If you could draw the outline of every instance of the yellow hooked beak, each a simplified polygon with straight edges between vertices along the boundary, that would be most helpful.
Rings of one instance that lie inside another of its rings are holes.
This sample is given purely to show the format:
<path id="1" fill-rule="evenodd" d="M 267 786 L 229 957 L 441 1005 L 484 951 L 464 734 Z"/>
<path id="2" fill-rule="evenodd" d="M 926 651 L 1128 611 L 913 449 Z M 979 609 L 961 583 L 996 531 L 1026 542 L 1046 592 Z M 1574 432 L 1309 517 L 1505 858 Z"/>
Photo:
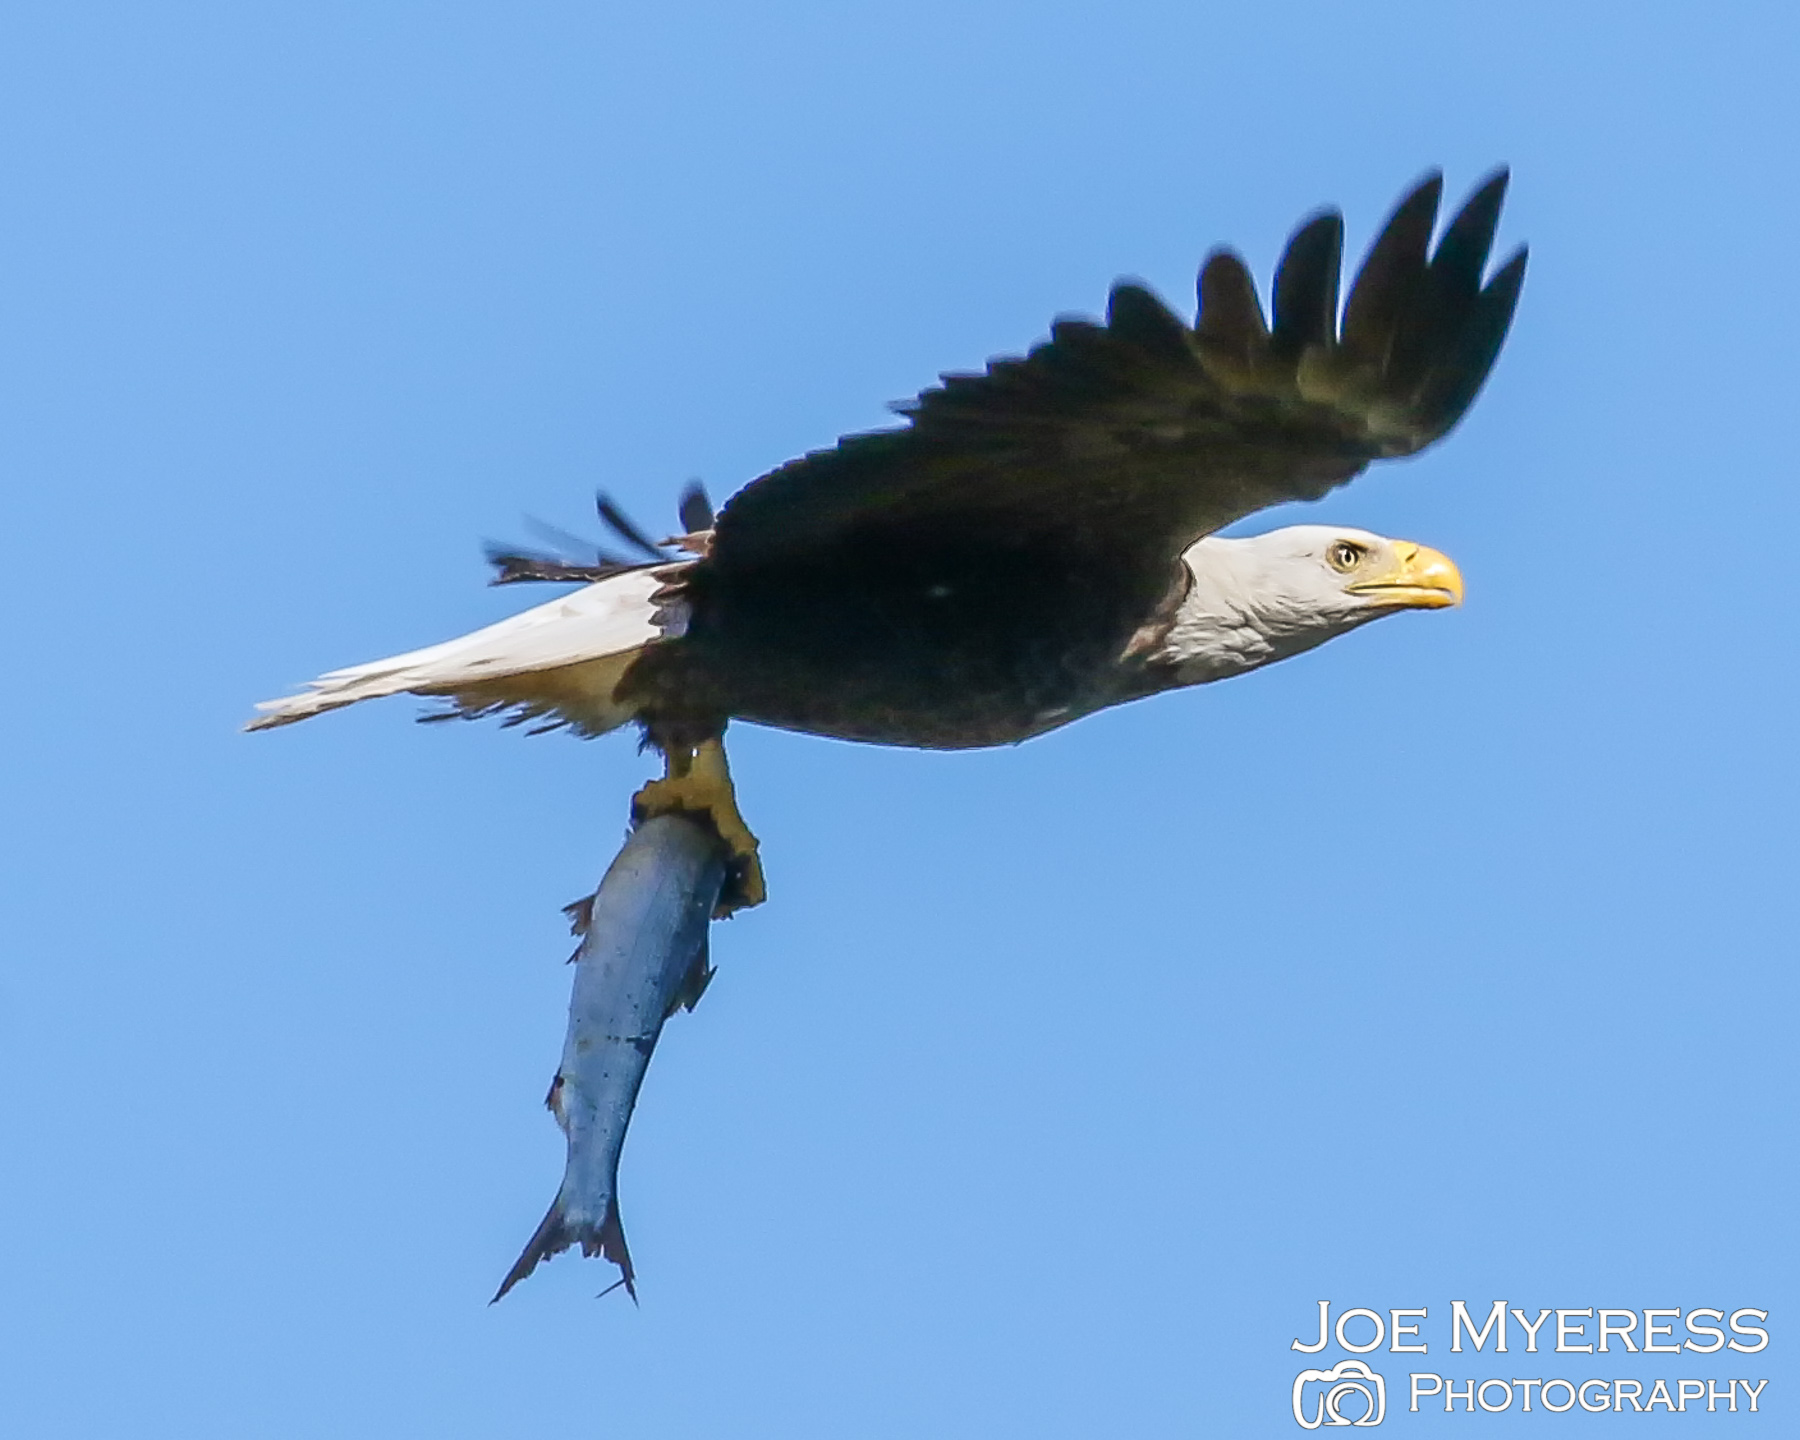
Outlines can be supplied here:
<path id="1" fill-rule="evenodd" d="M 1464 597 L 1464 582 L 1456 565 L 1446 556 L 1437 550 L 1408 541 L 1393 541 L 1390 545 L 1392 565 L 1360 578 L 1346 588 L 1351 593 L 1369 597 L 1382 603 L 1404 608 L 1442 608 L 1460 605 Z"/>

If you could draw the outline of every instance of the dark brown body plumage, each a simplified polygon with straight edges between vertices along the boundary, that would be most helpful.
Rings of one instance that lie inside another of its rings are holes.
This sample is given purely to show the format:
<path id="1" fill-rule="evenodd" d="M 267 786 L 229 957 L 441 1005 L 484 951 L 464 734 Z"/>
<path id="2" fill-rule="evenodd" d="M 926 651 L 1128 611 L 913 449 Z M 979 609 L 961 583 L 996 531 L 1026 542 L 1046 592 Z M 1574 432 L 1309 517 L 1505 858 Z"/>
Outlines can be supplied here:
<path id="1" fill-rule="evenodd" d="M 1120 566 L 1116 553 L 1070 545 L 1008 545 L 999 537 L 928 531 L 912 534 L 890 531 L 824 548 L 820 554 L 740 570 L 695 566 L 683 590 L 690 613 L 685 636 L 649 648 L 624 679 L 619 696 L 636 704 L 650 726 L 704 731 L 732 718 L 857 741 L 948 750 L 1016 743 L 1117 699 L 1121 656 L 1170 588 L 1177 566 Z"/>

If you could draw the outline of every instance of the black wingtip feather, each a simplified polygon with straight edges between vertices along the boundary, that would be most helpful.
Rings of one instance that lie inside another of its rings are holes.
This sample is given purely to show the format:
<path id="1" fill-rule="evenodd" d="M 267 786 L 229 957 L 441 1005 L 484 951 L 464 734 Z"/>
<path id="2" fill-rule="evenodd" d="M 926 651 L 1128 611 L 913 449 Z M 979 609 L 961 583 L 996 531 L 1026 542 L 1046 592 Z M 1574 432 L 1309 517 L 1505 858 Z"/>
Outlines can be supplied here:
<path id="1" fill-rule="evenodd" d="M 1471 293 L 1479 287 L 1497 229 L 1510 177 L 1507 167 L 1500 167 L 1485 178 L 1461 208 L 1445 230 L 1430 264 L 1432 271 L 1467 286 Z"/>
<path id="2" fill-rule="evenodd" d="M 1412 278 L 1406 294 L 1400 300 L 1385 369 L 1388 386 L 1402 393 L 1414 392 L 1454 352 L 1459 352 L 1459 340 L 1477 308 L 1482 288 L 1482 278 L 1498 224 L 1508 177 L 1503 169 L 1488 176 L 1448 224 L 1428 264 Z"/>
<path id="3" fill-rule="evenodd" d="M 1328 209 L 1307 221 L 1293 233 L 1277 267 L 1273 295 L 1272 348 L 1283 358 L 1295 358 L 1309 345 L 1325 344 L 1335 340 L 1344 229 L 1341 213 Z"/>
<path id="4" fill-rule="evenodd" d="M 1345 309 L 1342 344 L 1359 361 L 1384 365 L 1391 340 L 1403 320 L 1418 280 L 1425 270 L 1427 254 L 1443 191 L 1443 173 L 1434 169 L 1403 198 L 1378 236 L 1358 272 Z"/>
<path id="5" fill-rule="evenodd" d="M 662 549 L 638 527 L 603 491 L 596 494 L 596 510 L 601 520 L 619 537 L 653 559 L 664 558 Z"/>
<path id="6" fill-rule="evenodd" d="M 1528 248 L 1521 245 L 1503 264 L 1480 293 L 1468 318 L 1418 397 L 1415 406 L 1435 439 L 1454 425 L 1473 402 L 1492 369 L 1505 340 L 1520 297 L 1528 260 Z"/>
<path id="7" fill-rule="evenodd" d="M 685 534 L 697 534 L 711 529 L 714 521 L 714 509 L 703 484 L 697 480 L 689 482 L 682 492 L 678 503 L 678 515 Z"/>
<path id="8" fill-rule="evenodd" d="M 1199 309 L 1195 329 L 1202 342 L 1249 361 L 1267 344 L 1268 332 L 1253 278 L 1242 259 L 1229 249 L 1219 249 L 1210 254 L 1199 273 Z"/>
<path id="9" fill-rule="evenodd" d="M 1108 299 L 1106 322 L 1108 330 L 1115 336 L 1161 359 L 1187 355 L 1187 327 L 1155 294 L 1137 282 L 1121 281 L 1114 285 Z"/>

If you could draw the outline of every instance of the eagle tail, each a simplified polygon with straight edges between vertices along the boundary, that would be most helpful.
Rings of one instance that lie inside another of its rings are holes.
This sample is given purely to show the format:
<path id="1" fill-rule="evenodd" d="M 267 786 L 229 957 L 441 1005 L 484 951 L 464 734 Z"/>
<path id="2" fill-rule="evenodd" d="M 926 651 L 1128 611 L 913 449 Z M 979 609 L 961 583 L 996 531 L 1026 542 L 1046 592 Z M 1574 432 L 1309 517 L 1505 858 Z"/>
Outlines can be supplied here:
<path id="1" fill-rule="evenodd" d="M 602 733 L 631 719 L 629 711 L 612 704 L 612 689 L 641 648 L 664 635 L 669 618 L 663 591 L 669 566 L 628 570 L 500 622 L 439 645 L 327 673 L 296 694 L 260 703 L 245 729 L 258 730 L 285 725 L 364 700 L 405 693 L 449 698 L 464 715 L 519 710 L 528 717 L 550 715 L 589 734 Z"/>

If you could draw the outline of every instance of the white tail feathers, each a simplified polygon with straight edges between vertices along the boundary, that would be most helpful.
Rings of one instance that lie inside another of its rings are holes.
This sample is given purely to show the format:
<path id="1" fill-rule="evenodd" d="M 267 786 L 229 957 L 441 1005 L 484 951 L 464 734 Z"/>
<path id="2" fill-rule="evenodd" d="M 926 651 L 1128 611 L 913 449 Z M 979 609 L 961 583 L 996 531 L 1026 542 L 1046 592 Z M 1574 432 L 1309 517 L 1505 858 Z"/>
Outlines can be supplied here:
<path id="1" fill-rule="evenodd" d="M 667 565 L 623 572 L 498 623 L 439 645 L 324 674 L 298 694 L 258 704 L 247 730 L 272 728 L 368 699 L 402 693 L 444 697 L 469 716 L 514 710 L 523 718 L 552 716 L 551 725 L 567 724 L 586 734 L 604 733 L 631 719 L 631 711 L 613 702 L 614 687 L 644 646 L 674 631 L 654 597 L 670 577 Z"/>

